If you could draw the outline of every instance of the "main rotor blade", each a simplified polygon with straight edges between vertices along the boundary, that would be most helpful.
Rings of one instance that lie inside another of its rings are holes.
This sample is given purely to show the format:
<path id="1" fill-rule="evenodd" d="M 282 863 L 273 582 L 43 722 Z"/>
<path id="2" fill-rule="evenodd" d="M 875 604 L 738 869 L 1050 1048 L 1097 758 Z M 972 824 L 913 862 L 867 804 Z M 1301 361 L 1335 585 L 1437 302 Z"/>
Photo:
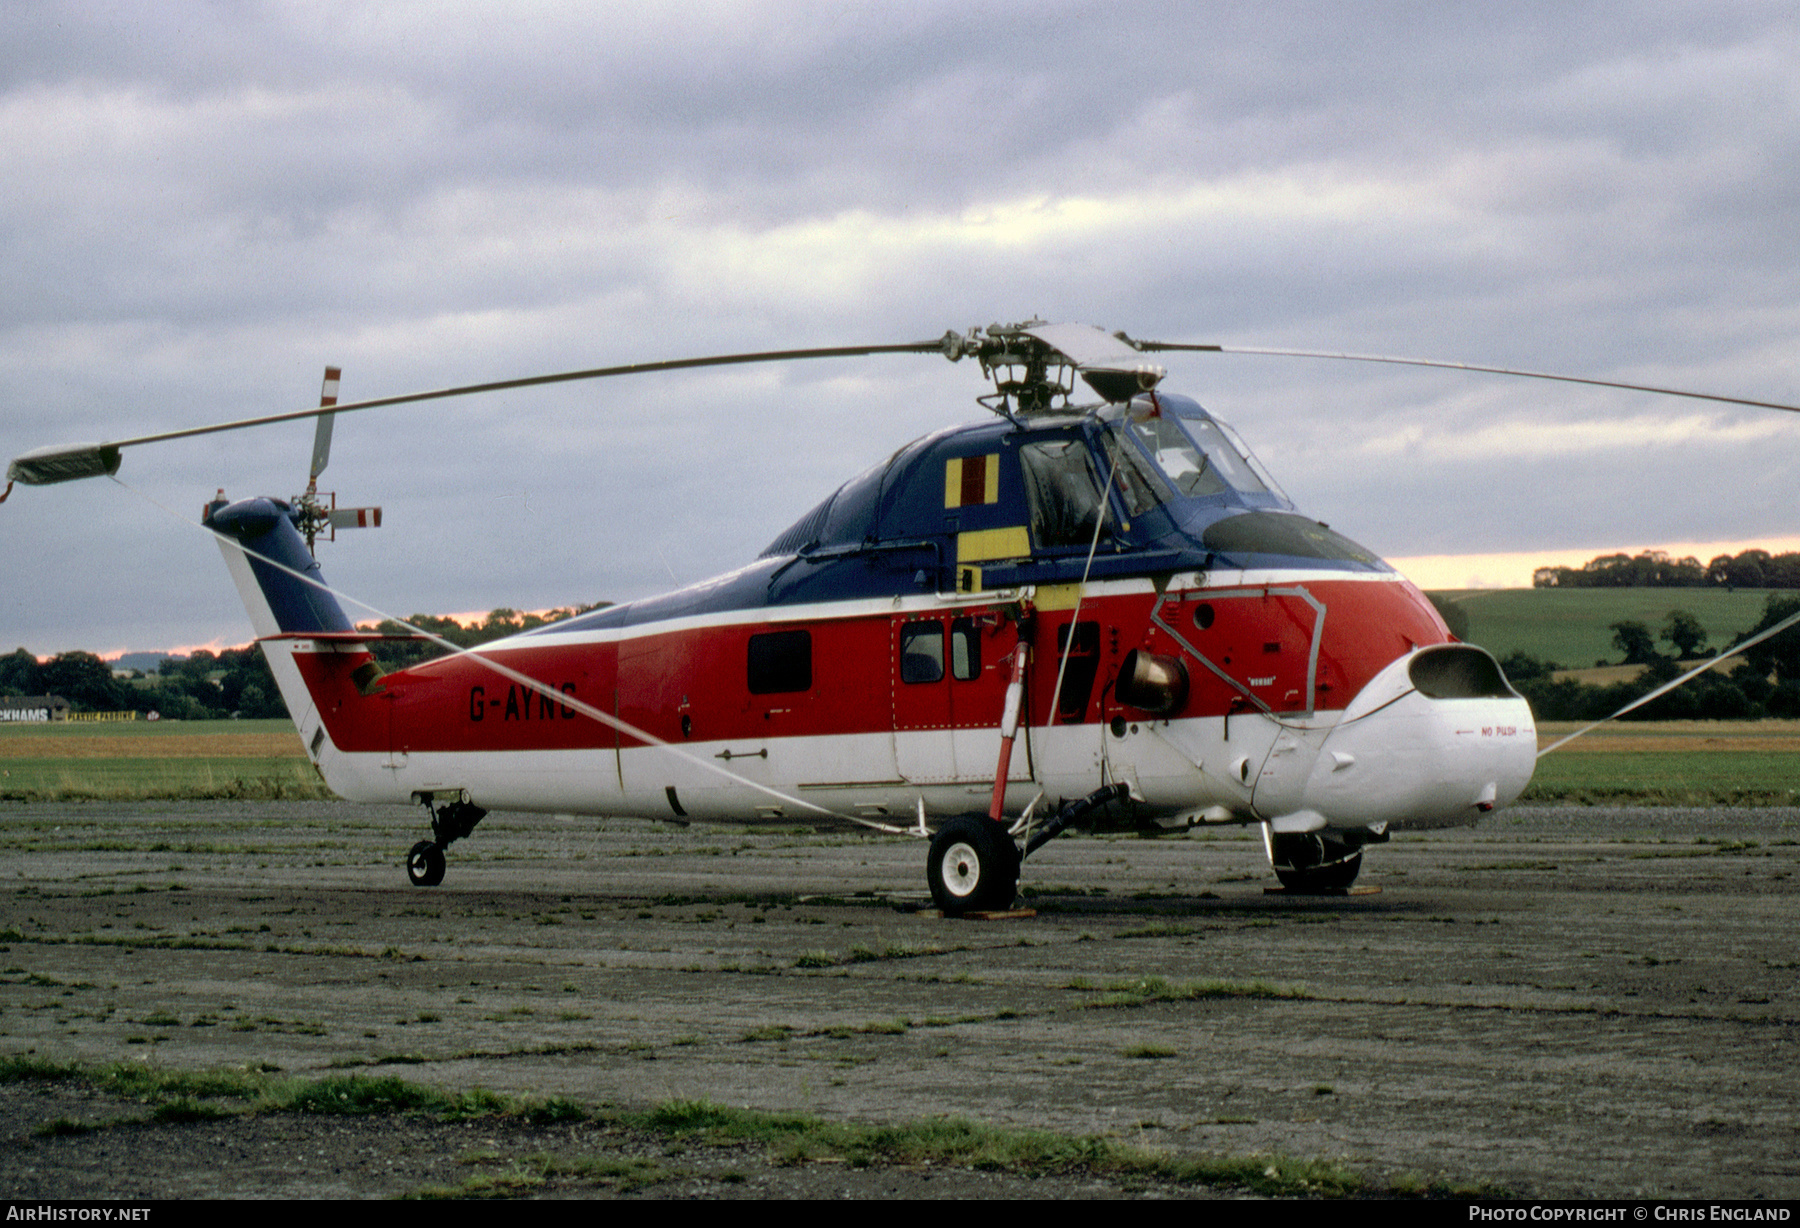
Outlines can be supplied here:
<path id="1" fill-rule="evenodd" d="M 110 446 L 120 448 L 222 432 L 318 416 L 499 391 L 636 374 L 715 366 L 756 364 L 815 358 L 864 356 L 878 353 L 939 352 L 940 342 L 934 341 L 880 346 L 840 347 L 719 355 L 621 365 L 483 383 L 337 404 L 329 408 L 313 408 L 112 441 Z"/>
<path id="2" fill-rule="evenodd" d="M 1325 359 L 1449 369 L 1596 386 L 1800 413 L 1800 405 L 1781 403 L 1621 381 L 1458 362 L 1394 356 L 1271 348 L 1227 346 L 1216 344 L 1190 344 L 1132 340 L 1131 344 L 1143 352 L 1173 351 Z"/>
<path id="3" fill-rule="evenodd" d="M 116 472 L 118 449 L 335 414 L 499 391 L 627 375 L 718 366 L 757 364 L 819 358 L 851 357 L 891 353 L 943 353 L 943 342 L 935 340 L 901 344 L 835 347 L 719 355 L 630 364 L 481 383 L 312 408 L 133 437 L 99 444 L 68 445 L 45 449 L 16 458 L 9 468 L 8 478 L 39 485 Z"/>

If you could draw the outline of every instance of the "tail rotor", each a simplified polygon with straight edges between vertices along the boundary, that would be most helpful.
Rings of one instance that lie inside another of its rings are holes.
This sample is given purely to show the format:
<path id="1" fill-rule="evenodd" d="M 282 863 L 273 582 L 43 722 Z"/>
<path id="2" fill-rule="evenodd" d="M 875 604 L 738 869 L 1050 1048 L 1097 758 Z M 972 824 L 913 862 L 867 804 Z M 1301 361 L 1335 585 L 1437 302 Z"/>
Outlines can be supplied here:
<path id="1" fill-rule="evenodd" d="M 341 528 L 381 527 L 382 510 L 378 507 L 338 508 L 334 491 L 320 496 L 316 481 L 328 465 L 335 413 L 318 414 L 308 483 L 305 492 L 293 500 L 298 527 L 305 539 L 309 551 L 316 555 L 315 540 L 322 533 L 330 534 L 326 540 L 335 540 L 335 532 Z M 323 409 L 334 407 L 338 402 L 341 367 L 326 366 L 319 405 Z"/>

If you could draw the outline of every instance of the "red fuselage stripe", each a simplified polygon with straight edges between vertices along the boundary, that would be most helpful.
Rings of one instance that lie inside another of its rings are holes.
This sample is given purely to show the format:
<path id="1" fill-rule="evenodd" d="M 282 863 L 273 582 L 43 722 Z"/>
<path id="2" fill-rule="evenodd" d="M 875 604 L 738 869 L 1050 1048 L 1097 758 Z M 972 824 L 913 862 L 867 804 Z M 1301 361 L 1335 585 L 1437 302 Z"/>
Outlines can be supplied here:
<path id="1" fill-rule="evenodd" d="M 549 688 L 669 742 L 743 740 L 954 728 L 999 728 L 1018 629 L 1009 603 L 987 606 L 693 627 L 616 639 L 494 648 L 488 655 Z M 1379 669 L 1412 649 L 1450 638 L 1429 604 L 1409 582 L 1317 580 L 1296 584 L 1193 591 L 1163 604 L 1161 617 L 1227 677 L 1189 662 L 1191 689 L 1180 717 L 1220 716 L 1244 710 L 1246 689 L 1275 712 L 1306 710 L 1315 623 L 1323 617 L 1311 702 L 1319 710 L 1341 709 Z M 453 657 L 390 674 L 365 696 L 351 675 L 370 655 L 360 651 L 300 652 L 294 657 L 335 746 L 353 752 L 457 752 L 629 748 L 642 744 L 467 657 Z M 1135 648 L 1180 658 L 1184 650 L 1150 619 L 1155 597 L 1143 595 L 1089 597 L 1079 610 L 1082 629 L 1064 681 L 1058 724 L 1150 719 L 1115 699 L 1112 686 L 1124 657 Z M 807 689 L 753 692 L 747 670 L 752 637 L 804 628 L 811 636 Z M 1044 726 L 1070 611 L 1042 611 L 1025 688 L 1027 720 Z M 929 643 L 932 620 L 942 625 L 937 676 L 916 664 L 903 679 L 898 650 L 903 624 L 914 651 Z M 1293 593 L 1301 586 L 1325 612 Z"/>

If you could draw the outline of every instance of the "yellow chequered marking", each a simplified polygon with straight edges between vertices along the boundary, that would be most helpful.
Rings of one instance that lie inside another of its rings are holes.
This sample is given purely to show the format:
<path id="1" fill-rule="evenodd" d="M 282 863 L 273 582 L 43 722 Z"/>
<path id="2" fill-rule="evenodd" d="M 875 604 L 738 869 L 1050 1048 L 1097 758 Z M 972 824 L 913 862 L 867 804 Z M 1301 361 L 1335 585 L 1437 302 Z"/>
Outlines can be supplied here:
<path id="1" fill-rule="evenodd" d="M 957 562 L 968 563 L 991 560 L 1025 558 L 1032 554 L 1027 529 L 1021 526 L 962 532 L 957 536 Z"/>
<path id="2" fill-rule="evenodd" d="M 979 456 L 951 458 L 945 462 L 945 509 L 982 504 L 998 503 L 1000 458 L 997 453 Z"/>
<path id="3" fill-rule="evenodd" d="M 1081 597 L 1082 585 L 1076 584 L 1047 585 L 1039 586 L 1036 592 L 1035 603 L 1038 610 L 1047 612 L 1075 608 Z"/>

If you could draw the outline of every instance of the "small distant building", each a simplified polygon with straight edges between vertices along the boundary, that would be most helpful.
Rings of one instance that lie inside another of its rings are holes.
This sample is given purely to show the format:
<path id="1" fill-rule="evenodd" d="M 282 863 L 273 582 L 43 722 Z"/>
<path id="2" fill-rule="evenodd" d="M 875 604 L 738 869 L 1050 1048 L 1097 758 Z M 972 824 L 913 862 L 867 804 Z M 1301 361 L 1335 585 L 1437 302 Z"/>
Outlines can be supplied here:
<path id="1" fill-rule="evenodd" d="M 70 702 L 61 696 L 47 696 L 0 697 L 0 723 L 31 723 L 67 720 L 70 712 Z"/>

